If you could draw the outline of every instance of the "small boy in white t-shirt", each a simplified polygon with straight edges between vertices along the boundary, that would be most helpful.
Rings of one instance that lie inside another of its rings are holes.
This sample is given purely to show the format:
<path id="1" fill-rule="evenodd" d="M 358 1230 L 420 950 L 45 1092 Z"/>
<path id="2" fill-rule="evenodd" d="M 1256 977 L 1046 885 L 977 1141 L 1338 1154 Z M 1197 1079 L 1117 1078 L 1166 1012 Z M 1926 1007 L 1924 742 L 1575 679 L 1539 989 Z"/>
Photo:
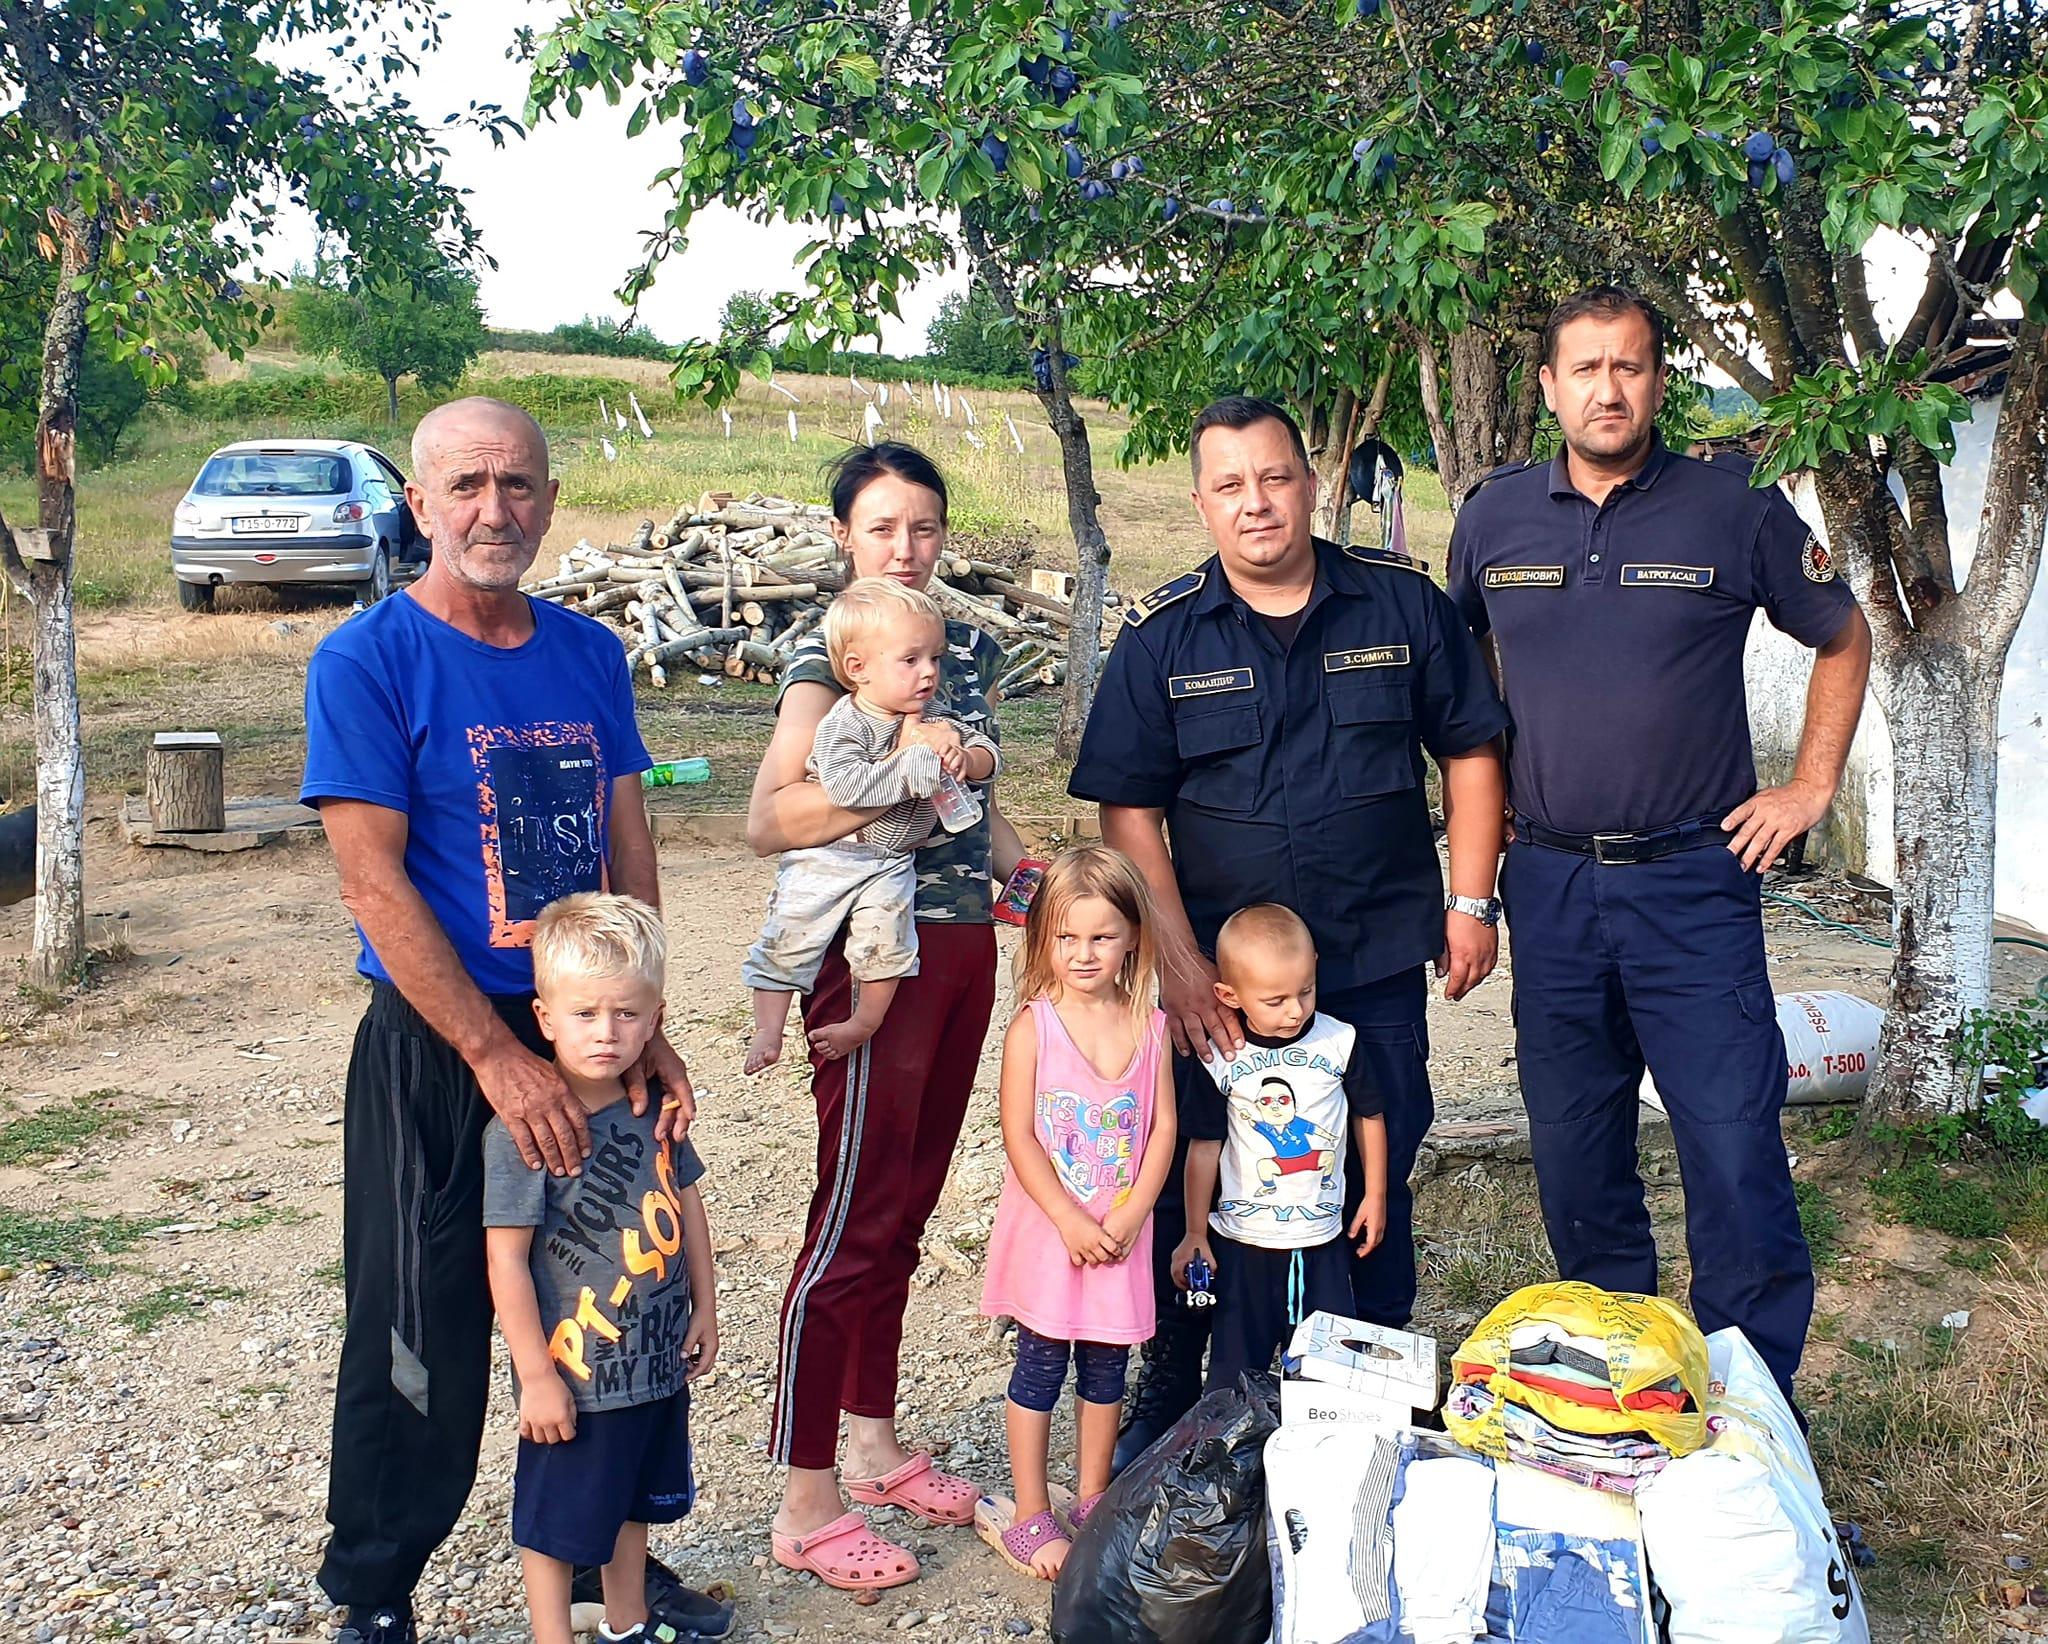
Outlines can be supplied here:
<path id="1" fill-rule="evenodd" d="M 1183 1289 L 1190 1260 L 1200 1254 L 1213 1270 L 1215 1290 L 1207 1387 L 1227 1387 L 1244 1371 L 1268 1369 L 1300 1319 L 1317 1310 L 1351 1315 L 1351 1240 L 1362 1257 L 1384 1237 L 1388 1166 L 1383 1100 L 1369 1084 L 1353 1027 L 1316 1012 L 1316 952 L 1308 928 L 1292 910 L 1266 902 L 1241 909 L 1223 925 L 1216 946 L 1218 1000 L 1242 1014 L 1246 1044 L 1233 1056 L 1216 1055 L 1203 1063 L 1213 1086 L 1207 1098 L 1190 1091 L 1179 1116 L 1182 1132 L 1190 1138 L 1185 1177 L 1187 1235 L 1172 1256 L 1172 1272 Z M 1341 1220 L 1347 1131 L 1363 1162 L 1365 1194 L 1348 1230 Z"/>

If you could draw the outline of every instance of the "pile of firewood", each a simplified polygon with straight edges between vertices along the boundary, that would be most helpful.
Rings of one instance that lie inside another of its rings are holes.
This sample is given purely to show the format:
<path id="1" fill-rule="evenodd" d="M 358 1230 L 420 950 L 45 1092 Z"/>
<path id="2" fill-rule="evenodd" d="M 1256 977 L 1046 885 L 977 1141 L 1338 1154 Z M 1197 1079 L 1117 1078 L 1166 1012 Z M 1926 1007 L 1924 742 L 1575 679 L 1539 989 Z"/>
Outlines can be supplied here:
<path id="1" fill-rule="evenodd" d="M 827 507 L 756 495 L 738 502 L 725 493 L 708 493 L 661 527 L 644 520 L 627 544 L 598 548 L 583 540 L 559 560 L 557 575 L 527 586 L 526 592 L 610 621 L 626 642 L 629 669 L 646 668 L 654 685 L 664 688 L 673 667 L 768 683 L 777 679 L 800 641 L 819 625 L 830 598 L 845 585 Z M 950 553 L 943 557 L 929 591 L 948 617 L 982 628 L 1005 647 L 999 690 L 1008 698 L 1063 681 L 1071 604 L 1054 591 L 1023 586 L 1014 568 Z M 1104 641 L 1114 638 L 1115 621 L 1104 620 Z"/>

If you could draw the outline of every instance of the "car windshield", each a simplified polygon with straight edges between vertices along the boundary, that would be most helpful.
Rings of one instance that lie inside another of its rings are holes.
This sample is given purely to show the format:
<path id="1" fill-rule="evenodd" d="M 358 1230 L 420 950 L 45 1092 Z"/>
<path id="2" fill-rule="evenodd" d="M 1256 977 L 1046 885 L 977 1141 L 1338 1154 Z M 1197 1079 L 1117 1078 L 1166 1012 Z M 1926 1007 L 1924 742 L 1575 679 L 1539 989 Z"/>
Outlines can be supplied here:
<path id="1" fill-rule="evenodd" d="M 350 490 L 349 465 L 344 457 L 331 453 L 316 452 L 266 451 L 217 454 L 208 461 L 193 489 L 197 495 L 220 497 L 317 496 L 341 494 Z"/>

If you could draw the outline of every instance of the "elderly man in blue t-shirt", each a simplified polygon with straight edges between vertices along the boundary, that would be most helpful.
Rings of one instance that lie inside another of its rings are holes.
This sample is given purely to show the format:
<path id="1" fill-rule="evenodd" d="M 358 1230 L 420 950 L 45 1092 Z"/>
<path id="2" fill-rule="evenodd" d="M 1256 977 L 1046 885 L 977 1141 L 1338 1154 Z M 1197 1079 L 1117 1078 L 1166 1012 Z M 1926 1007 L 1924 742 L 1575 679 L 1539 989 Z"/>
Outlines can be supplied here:
<path id="1" fill-rule="evenodd" d="M 543 431 L 523 409 L 473 397 L 438 407 L 416 429 L 407 499 L 433 550 L 428 571 L 410 588 L 343 624 L 313 655 L 306 687 L 308 754 L 301 799 L 319 809 L 362 944 L 358 967 L 371 986 L 347 1075 L 344 1240 L 348 1322 L 337 1387 L 323 1588 L 350 1611 L 337 1644 L 413 1644 L 410 1595 L 428 1558 L 454 1525 L 474 1479 L 487 1400 L 491 1314 L 481 1222 L 482 1130 L 495 1112 L 530 1164 L 576 1175 L 590 1150 L 585 1116 L 548 1059 L 533 1016 L 530 930 L 544 905 L 571 892 L 608 888 L 659 906 L 657 863 L 638 776 L 651 763 L 636 726 L 630 679 L 618 639 L 596 622 L 523 595 L 518 586 L 549 529 L 557 493 Z M 694 1113 L 688 1073 L 660 1034 L 628 1084 L 638 1111 L 651 1074 L 676 1104 L 668 1118 L 678 1132 Z"/>

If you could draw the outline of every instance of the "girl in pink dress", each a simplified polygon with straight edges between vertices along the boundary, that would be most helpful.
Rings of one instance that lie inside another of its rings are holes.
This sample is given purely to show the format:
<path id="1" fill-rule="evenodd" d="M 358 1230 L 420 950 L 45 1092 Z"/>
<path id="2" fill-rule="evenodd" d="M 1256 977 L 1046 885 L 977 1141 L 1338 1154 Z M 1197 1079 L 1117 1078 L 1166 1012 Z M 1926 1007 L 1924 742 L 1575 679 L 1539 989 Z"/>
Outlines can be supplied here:
<path id="1" fill-rule="evenodd" d="M 1150 1254 L 1151 1211 L 1171 1164 L 1176 1136 L 1170 1060 L 1163 1050 L 1164 1016 L 1155 1006 L 1155 943 L 1145 882 L 1127 856 L 1098 844 L 1066 851 L 1053 861 L 1030 908 L 1018 964 L 1018 997 L 1027 1001 L 1006 1034 L 1000 1091 L 1001 1122 L 1009 1166 L 989 1245 L 982 1312 L 1018 1321 L 1018 1359 L 1009 1387 L 1006 1422 L 1016 1500 L 984 1497 L 977 1506 L 976 1528 L 1016 1569 L 1049 1580 L 1057 1575 L 1076 1529 L 1109 1483 L 1130 1345 L 1149 1340 L 1156 1325 Z M 1064 1383 L 1070 1352 L 1076 1368 L 1079 1496 L 1063 1524 L 1054 1513 L 1046 1475 L 1051 1414 Z"/>

